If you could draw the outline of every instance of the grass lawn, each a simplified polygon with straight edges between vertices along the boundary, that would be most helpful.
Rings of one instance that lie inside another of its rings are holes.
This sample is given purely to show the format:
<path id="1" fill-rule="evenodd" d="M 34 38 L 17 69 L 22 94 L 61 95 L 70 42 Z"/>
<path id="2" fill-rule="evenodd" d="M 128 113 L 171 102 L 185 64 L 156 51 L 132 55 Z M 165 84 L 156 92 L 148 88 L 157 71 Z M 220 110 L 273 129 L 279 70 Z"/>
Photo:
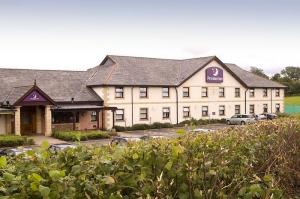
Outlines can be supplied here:
<path id="1" fill-rule="evenodd" d="M 289 97 L 285 97 L 284 101 L 285 103 L 285 105 L 300 105 L 300 96 L 291 96 Z"/>

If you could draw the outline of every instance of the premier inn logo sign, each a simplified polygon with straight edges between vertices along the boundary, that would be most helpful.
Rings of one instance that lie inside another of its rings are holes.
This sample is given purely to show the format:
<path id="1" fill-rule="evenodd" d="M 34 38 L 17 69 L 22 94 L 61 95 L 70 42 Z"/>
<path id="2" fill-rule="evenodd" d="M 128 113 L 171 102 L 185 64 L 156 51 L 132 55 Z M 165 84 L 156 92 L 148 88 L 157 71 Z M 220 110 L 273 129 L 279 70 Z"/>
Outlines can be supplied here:
<path id="1" fill-rule="evenodd" d="M 206 82 L 209 83 L 222 83 L 223 81 L 223 70 L 221 68 L 215 67 L 211 67 L 206 69 Z"/>

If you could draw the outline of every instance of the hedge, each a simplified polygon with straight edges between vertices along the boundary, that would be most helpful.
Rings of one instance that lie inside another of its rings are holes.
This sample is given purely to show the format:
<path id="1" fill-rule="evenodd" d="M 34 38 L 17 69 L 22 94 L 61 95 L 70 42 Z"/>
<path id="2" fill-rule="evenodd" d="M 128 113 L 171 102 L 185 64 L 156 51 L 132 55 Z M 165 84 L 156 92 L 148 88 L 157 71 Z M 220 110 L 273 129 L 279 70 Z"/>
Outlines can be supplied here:
<path id="1" fill-rule="evenodd" d="M 186 125 L 202 125 L 220 123 L 226 123 L 226 120 L 224 119 L 209 119 L 211 120 L 205 119 L 207 120 L 201 119 L 197 120 L 192 118 L 191 120 L 186 120 L 179 123 L 180 124 L 162 123 L 156 122 L 152 124 L 136 124 L 130 127 L 116 126 L 115 127 L 116 131 L 119 132 L 129 131 L 138 130 L 158 129 L 165 128 L 183 127 Z"/>
<path id="2" fill-rule="evenodd" d="M 80 146 L 74 149 L 68 149 L 51 156 L 45 145 L 35 153 L 28 154 L 26 158 L 18 157 L 10 159 L 0 157 L 0 196 L 7 196 L 11 198 L 107 198 L 115 199 L 124 198 L 172 198 L 176 199 L 199 198 L 296 198 L 300 190 L 300 121 L 288 118 L 274 121 L 265 121 L 248 126 L 222 130 L 217 132 L 205 134 L 194 134 L 186 133 L 178 138 L 170 139 L 159 139 L 130 143 L 126 146 L 104 146 L 100 147 Z"/>
<path id="3" fill-rule="evenodd" d="M 110 134 L 106 132 L 102 131 L 66 131 L 64 132 L 53 132 L 52 136 L 58 139 L 60 139 L 66 141 L 83 141 L 88 140 L 101 139 L 110 138 Z"/>
<path id="4" fill-rule="evenodd" d="M 26 145 L 32 145 L 34 144 L 34 140 L 25 136 L 8 135 L 0 135 L 0 147 L 12 147 Z"/>

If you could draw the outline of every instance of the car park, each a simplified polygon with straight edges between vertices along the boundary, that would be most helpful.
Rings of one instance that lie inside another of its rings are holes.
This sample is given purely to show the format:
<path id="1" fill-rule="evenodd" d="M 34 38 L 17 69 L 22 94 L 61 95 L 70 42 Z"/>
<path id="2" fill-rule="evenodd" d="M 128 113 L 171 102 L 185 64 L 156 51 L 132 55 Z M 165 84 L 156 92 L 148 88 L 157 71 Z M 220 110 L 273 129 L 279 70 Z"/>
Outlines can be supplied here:
<path id="1" fill-rule="evenodd" d="M 56 152 L 61 151 L 68 148 L 76 148 L 77 146 L 73 144 L 67 143 L 62 143 L 60 144 L 53 144 L 49 147 L 49 151 L 53 153 L 58 153 Z"/>
<path id="2" fill-rule="evenodd" d="M 26 153 L 27 151 L 34 150 L 30 147 L 19 147 L 15 148 L 6 148 L 0 149 L 0 156 L 18 156 L 18 155 Z"/>
<path id="3" fill-rule="evenodd" d="M 258 120 L 266 120 L 267 118 L 268 117 L 264 114 L 257 114 L 256 116 L 255 114 L 255 119 Z"/>
<path id="4" fill-rule="evenodd" d="M 215 130 L 211 129 L 199 128 L 195 128 L 197 129 L 194 129 L 190 132 L 197 133 L 204 133 L 215 132 Z"/>
<path id="5" fill-rule="evenodd" d="M 234 124 L 238 124 L 243 125 L 252 123 L 256 122 L 255 117 L 253 115 L 245 114 L 237 114 L 235 115 L 230 118 L 226 120 L 226 123 L 229 125 Z"/>

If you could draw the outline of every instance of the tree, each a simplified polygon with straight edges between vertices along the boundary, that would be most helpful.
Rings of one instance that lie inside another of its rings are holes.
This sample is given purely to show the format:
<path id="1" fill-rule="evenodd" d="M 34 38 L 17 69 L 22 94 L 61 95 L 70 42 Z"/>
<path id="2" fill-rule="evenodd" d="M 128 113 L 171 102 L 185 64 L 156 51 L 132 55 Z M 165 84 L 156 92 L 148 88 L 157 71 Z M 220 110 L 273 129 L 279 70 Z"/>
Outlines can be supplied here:
<path id="1" fill-rule="evenodd" d="M 281 71 L 281 75 L 288 78 L 292 80 L 299 81 L 300 79 L 300 67 L 297 67 L 289 66 L 287 67 L 283 70 Z"/>
<path id="2" fill-rule="evenodd" d="M 274 74 L 271 78 L 271 80 L 275 81 L 280 82 L 281 78 L 281 75 L 278 73 Z"/>
<path id="3" fill-rule="evenodd" d="M 250 70 L 250 72 L 259 76 L 269 79 L 269 77 L 264 73 L 263 69 L 261 69 L 257 67 L 251 67 Z"/>

